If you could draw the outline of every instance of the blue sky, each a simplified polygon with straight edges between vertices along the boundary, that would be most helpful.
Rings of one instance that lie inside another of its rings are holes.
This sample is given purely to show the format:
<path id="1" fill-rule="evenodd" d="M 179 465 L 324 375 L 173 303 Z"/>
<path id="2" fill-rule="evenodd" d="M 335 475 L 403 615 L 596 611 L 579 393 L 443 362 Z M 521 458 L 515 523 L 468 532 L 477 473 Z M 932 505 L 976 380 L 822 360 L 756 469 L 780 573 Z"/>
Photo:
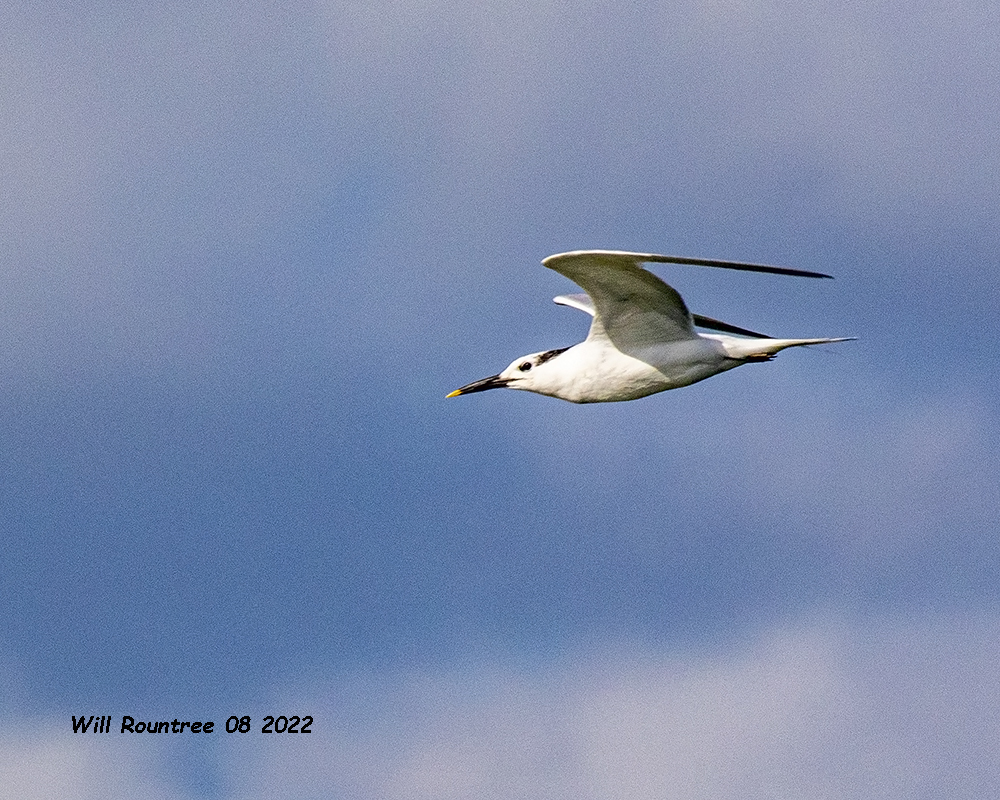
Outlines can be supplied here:
<path id="1" fill-rule="evenodd" d="M 0 660 L 0 762 L 22 797 L 585 797 L 987 797 L 1000 787 L 995 716 L 1000 629 L 997 383 L 991 366 L 998 329 L 998 12 L 987 3 L 805 7 L 786 2 L 678 2 L 626 9 L 603 3 L 234 4 L 227 1 L 159 8 L 122 4 L 8 4 L 1 13 L 0 330 L 0 518 L 2 525 Z M 681 267 L 657 269 L 698 312 L 783 336 L 859 336 L 859 342 L 797 353 L 634 403 L 582 407 L 513 391 L 443 400 L 454 387 L 496 372 L 520 354 L 578 342 L 588 319 L 549 300 L 575 288 L 539 263 L 547 254 L 581 248 L 625 249 L 781 264 L 836 275 L 824 283 Z M 317 733 L 297 740 L 277 737 L 87 741 L 68 732 L 73 713 L 224 720 L 229 714 L 314 713 Z"/>

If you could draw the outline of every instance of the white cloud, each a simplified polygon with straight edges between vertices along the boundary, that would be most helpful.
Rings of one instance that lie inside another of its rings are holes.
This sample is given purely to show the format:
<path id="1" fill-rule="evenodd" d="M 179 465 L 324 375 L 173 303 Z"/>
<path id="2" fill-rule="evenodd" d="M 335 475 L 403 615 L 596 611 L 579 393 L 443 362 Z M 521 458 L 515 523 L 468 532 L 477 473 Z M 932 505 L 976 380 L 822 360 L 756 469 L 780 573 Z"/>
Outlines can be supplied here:
<path id="1" fill-rule="evenodd" d="M 779 410 L 760 395 L 756 399 L 776 413 L 738 413 L 731 418 L 730 444 L 746 468 L 730 476 L 727 488 L 746 508 L 795 519 L 797 527 L 830 536 L 859 555 L 879 551 L 891 558 L 931 539 L 978 531 L 983 537 L 1000 522 L 1000 502 L 990 487 L 996 464 L 997 427 L 987 399 L 960 391 L 903 398 L 895 387 L 858 375 L 852 385 L 851 376 L 840 375 L 830 384 L 817 375 L 775 375 L 767 393 L 782 397 Z"/>
<path id="2" fill-rule="evenodd" d="M 436 167 L 444 161 L 479 178 L 483 164 L 524 175 L 540 168 L 560 175 L 559 162 L 570 158 L 599 176 L 619 168 L 634 186 L 650 186 L 639 174 L 657 175 L 669 182 L 693 167 L 676 163 L 681 156 L 708 180 L 763 159 L 769 167 L 799 162 L 810 181 L 819 170 L 841 212 L 860 221 L 887 212 L 913 211 L 914 201 L 941 215 L 951 204 L 984 201 L 997 176 L 995 95 L 997 72 L 989 23 L 996 18 L 988 4 L 933 4 L 916 15 L 896 15 L 863 3 L 818 7 L 782 2 L 675 3 L 612 14 L 602 2 L 518 6 L 401 0 L 376 11 L 331 1 L 323 5 L 338 90 L 360 116 L 392 110 L 400 115 L 401 130 L 425 130 L 438 140 Z M 621 196 L 616 201 L 642 204 L 642 198 Z"/>
<path id="3" fill-rule="evenodd" d="M 100 741 L 82 734 L 67 733 L 68 723 L 61 725 L 16 720 L 4 726 L 6 731 L 0 739 L 0 773 L 3 777 L 2 795 L 6 797 L 27 800 L 121 800 L 140 797 L 152 800 L 180 800 L 191 796 L 170 786 L 168 781 L 159 776 L 161 766 L 155 750 L 121 741 Z"/>
<path id="4" fill-rule="evenodd" d="M 935 4 L 903 19 L 864 3 L 813 8 L 786 2 L 669 3 L 654 9 L 612 10 L 601 2 L 518 6 L 399 0 L 378 10 L 329 1 L 321 6 L 330 50 L 331 100 L 341 126 L 372 142 L 396 174 L 384 224 L 373 230 L 366 269 L 377 289 L 375 298 L 361 278 L 349 326 L 362 328 L 380 302 L 401 310 L 362 345 L 401 372 L 424 352 L 413 343 L 433 342 L 450 354 L 477 335 L 479 348 L 515 341 L 509 328 L 553 330 L 545 291 L 567 289 L 538 268 L 538 259 L 558 249 L 591 246 L 667 249 L 704 255 L 786 260 L 834 272 L 849 290 L 825 307 L 861 317 L 850 332 L 863 334 L 877 324 L 895 337 L 915 368 L 923 368 L 913 338 L 922 332 L 915 320 L 934 312 L 942 337 L 955 336 L 957 318 L 975 315 L 993 325 L 982 301 L 996 295 L 995 282 L 979 256 L 994 229 L 993 188 L 997 182 L 996 72 L 988 24 L 992 11 L 981 4 Z M 716 295 L 746 309 L 748 292 L 794 292 L 800 287 L 717 282 Z"/>
<path id="5" fill-rule="evenodd" d="M 242 741 L 227 757 L 235 793 L 244 797 L 318 796 L 326 791 L 361 798 L 399 799 L 480 797 L 557 798 L 772 798 L 903 798 L 927 794 L 962 798 L 983 797 L 1000 789 L 997 701 L 997 620 L 927 619 L 898 625 L 817 623 L 776 631 L 725 652 L 671 656 L 614 654 L 532 671 L 477 670 L 373 679 L 353 697 L 349 685 L 314 694 L 318 731 L 308 742 L 268 737 Z"/>
<path id="6" fill-rule="evenodd" d="M 547 286 L 536 261 L 559 246 L 673 247 L 709 255 L 759 258 L 815 247 L 811 228 L 798 244 L 753 241 L 770 222 L 801 213 L 818 225 L 831 212 L 892 233 L 915 219 L 941 237 L 991 213 L 996 181 L 995 67 L 985 6 L 940 4 L 897 20 L 863 3 L 819 10 L 780 2 L 681 3 L 623 13 L 601 3 L 509 5 L 400 0 L 377 6 L 330 2 L 304 7 L 127 12 L 96 8 L 87 16 L 12 13 L 4 59 L 6 103 L 0 113 L 1 175 L 8 189 L 0 233 L 14 248 L 0 270 L 7 281 L 1 304 L 10 360 L 79 364 L 85 342 L 103 359 L 134 352 L 150 365 L 231 357 L 234 331 L 247 299 L 286 291 L 299 311 L 305 298 L 341 291 L 344 308 L 317 323 L 353 334 L 386 304 L 400 310 L 362 339 L 373 353 L 405 354 L 390 372 L 412 360 L 414 340 L 462 341 L 466 335 L 439 323 L 467 313 L 468 300 L 484 285 L 501 297 L 526 283 Z M 286 284 L 240 270 L 278 228 L 293 242 L 300 225 L 350 242 L 354 252 L 335 251 L 323 234 L 311 238 L 331 281 L 313 280 L 316 264 Z M 976 275 L 982 270 L 959 256 L 948 274 Z M 795 188 L 781 197 L 764 196 L 776 182 Z M 963 296 L 979 298 L 974 288 L 950 287 Z"/>
<path id="7" fill-rule="evenodd" d="M 781 531 L 797 543 L 807 539 L 833 559 L 827 566 L 841 572 L 838 585 L 869 576 L 872 569 L 916 564 L 952 575 L 957 563 L 974 568 L 991 552 L 1000 520 L 1000 501 L 995 490 L 999 431 L 989 398 L 957 387 L 911 395 L 885 377 L 857 368 L 868 342 L 837 345 L 844 351 L 792 353 L 765 367 L 750 366 L 703 384 L 623 406 L 580 408 L 523 399 L 502 407 L 506 429 L 531 432 L 531 443 L 522 453 L 541 483 L 562 496 L 565 507 L 577 509 L 581 520 L 605 519 L 600 536 L 641 552 L 663 551 L 677 538 L 696 534 L 676 528 L 676 520 L 706 521 L 725 508 L 731 509 L 733 530 Z"/>
<path id="8" fill-rule="evenodd" d="M 223 734 L 218 752 L 220 797 L 261 798 L 345 796 L 363 800 L 420 800 L 424 798 L 613 798 L 705 800 L 787 797 L 834 798 L 986 797 L 1000 791 L 1000 673 L 1000 619 L 991 615 L 855 621 L 808 620 L 705 651 L 658 653 L 642 649 L 579 653 L 542 664 L 505 665 L 483 662 L 461 668 L 425 668 L 314 679 L 273 693 L 264 713 L 310 713 L 316 718 L 310 735 Z M 8 719 L 0 745 L 0 766 L 12 797 L 118 798 L 187 796 L 170 777 L 171 743 L 134 742 L 114 736 L 99 742 L 59 727 Z"/>
<path id="9" fill-rule="evenodd" d="M 294 34 L 303 27 L 302 11 L 282 5 L 283 26 L 275 26 L 263 7 L 251 13 L 188 9 L 98 7 L 80 13 L 56 7 L 12 9 L 6 12 L 0 111 L 0 177 L 6 190 L 1 201 L 0 332 L 7 343 L 7 370 L 23 372 L 79 374 L 101 362 L 106 370 L 130 371 L 138 360 L 158 370 L 176 361 L 183 366 L 210 364 L 233 336 L 227 313 L 244 316 L 248 285 L 280 290 L 282 280 L 252 280 L 251 258 L 270 237 L 277 220 L 302 214 L 298 199 L 315 191 L 315 130 L 300 122 L 314 96 L 312 55 L 320 51 Z M 283 59 L 294 44 L 295 59 Z"/>

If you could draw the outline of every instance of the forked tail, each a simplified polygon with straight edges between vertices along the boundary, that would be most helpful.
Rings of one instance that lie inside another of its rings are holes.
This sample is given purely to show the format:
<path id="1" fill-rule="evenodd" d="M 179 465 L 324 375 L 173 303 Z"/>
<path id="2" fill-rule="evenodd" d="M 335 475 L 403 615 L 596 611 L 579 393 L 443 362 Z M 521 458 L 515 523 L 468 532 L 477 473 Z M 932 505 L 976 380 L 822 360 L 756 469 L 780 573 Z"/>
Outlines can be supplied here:
<path id="1" fill-rule="evenodd" d="M 792 347 L 807 346 L 855 340 L 855 337 L 799 339 L 748 339 L 725 336 L 711 336 L 721 342 L 727 353 L 730 357 L 748 361 L 764 361 L 769 360 L 780 351 Z"/>

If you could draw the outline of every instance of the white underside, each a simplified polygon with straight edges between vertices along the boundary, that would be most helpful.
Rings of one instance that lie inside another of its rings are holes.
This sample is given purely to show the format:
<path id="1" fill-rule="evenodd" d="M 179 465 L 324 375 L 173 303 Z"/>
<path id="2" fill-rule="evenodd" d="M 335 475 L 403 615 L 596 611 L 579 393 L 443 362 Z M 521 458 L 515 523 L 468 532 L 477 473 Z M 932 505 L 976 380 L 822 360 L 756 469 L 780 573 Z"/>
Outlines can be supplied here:
<path id="1" fill-rule="evenodd" d="M 657 344 L 625 354 L 606 341 L 588 340 L 568 349 L 538 370 L 530 387 L 511 383 L 510 388 L 522 388 L 577 403 L 611 402 L 635 399 L 656 393 L 689 385 L 752 361 L 762 359 L 790 347 L 841 341 L 837 339 L 746 339 L 722 335 L 704 334 L 691 339 Z"/>

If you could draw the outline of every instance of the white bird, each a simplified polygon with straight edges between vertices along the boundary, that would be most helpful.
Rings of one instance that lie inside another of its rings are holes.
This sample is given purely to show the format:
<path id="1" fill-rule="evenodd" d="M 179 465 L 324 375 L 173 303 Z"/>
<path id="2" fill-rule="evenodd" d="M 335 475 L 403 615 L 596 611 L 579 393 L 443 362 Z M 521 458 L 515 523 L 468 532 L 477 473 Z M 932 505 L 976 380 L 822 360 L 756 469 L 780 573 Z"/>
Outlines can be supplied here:
<path id="1" fill-rule="evenodd" d="M 555 302 L 584 311 L 594 317 L 587 338 L 575 346 L 530 354 L 517 359 L 499 374 L 469 384 L 446 395 L 450 397 L 498 388 L 525 390 L 578 403 L 627 401 L 691 384 L 747 363 L 768 361 L 785 348 L 845 341 L 849 338 L 776 339 L 706 317 L 691 314 L 677 291 L 641 266 L 645 262 L 672 263 L 816 278 L 831 278 L 821 273 L 737 262 L 616 251 L 590 250 L 551 255 L 541 263 L 577 283 L 587 293 L 555 297 Z M 694 326 L 751 337 L 696 333 Z"/>

